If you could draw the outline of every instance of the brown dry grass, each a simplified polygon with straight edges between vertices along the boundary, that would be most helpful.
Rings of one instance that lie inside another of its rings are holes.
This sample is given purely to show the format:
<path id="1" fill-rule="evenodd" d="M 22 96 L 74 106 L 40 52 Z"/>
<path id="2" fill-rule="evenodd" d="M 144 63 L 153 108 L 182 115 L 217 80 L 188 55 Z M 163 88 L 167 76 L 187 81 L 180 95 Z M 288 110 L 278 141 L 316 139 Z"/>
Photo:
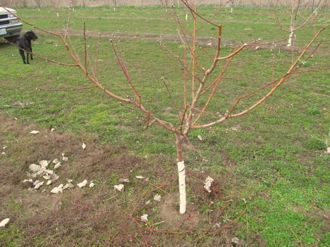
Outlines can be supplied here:
<path id="1" fill-rule="evenodd" d="M 207 175 L 199 172 L 190 172 L 188 182 L 192 197 L 188 214 L 181 217 L 178 213 L 176 201 L 176 176 L 173 162 L 167 157 L 162 156 L 145 159 L 132 154 L 124 147 L 116 147 L 105 145 L 100 145 L 94 136 L 76 136 L 66 133 L 59 133 L 44 129 L 37 135 L 28 134 L 31 130 L 40 128 L 33 125 L 24 125 L 0 113 L 0 147 L 7 146 L 5 155 L 1 155 L 0 184 L 0 218 L 11 217 L 11 225 L 15 225 L 23 235 L 24 246 L 154 246 L 225 246 L 229 244 L 234 227 L 233 223 L 221 225 L 221 228 L 213 227 L 215 223 L 221 221 L 223 214 L 223 209 L 214 207 L 211 211 L 205 214 L 199 211 L 203 204 L 212 208 L 212 200 L 225 197 L 223 190 L 225 184 L 215 183 L 214 194 L 208 195 L 203 189 L 203 181 Z M 28 191 L 22 182 L 26 177 L 29 164 L 45 159 L 49 160 L 60 157 L 63 151 L 69 157 L 69 161 L 61 167 L 57 173 L 61 177 L 54 186 L 64 182 L 67 177 L 73 179 L 76 183 L 86 179 L 95 181 L 96 187 L 82 189 L 74 188 L 61 194 L 52 195 L 48 192 L 35 191 Z M 129 177 L 131 181 L 125 188 L 125 192 L 121 193 L 113 191 L 113 186 L 122 177 Z M 140 216 L 144 213 L 149 214 L 150 222 L 146 225 L 140 221 Z M 162 194 L 163 198 L 161 203 L 152 202 L 154 193 Z M 148 177 L 149 181 L 134 179 L 137 174 Z M 80 144 L 84 141 L 87 145 L 86 151 L 82 149 Z M 152 200 L 151 204 L 145 205 L 146 200 Z M 220 177 L 213 176 L 218 181 L 222 181 Z"/>

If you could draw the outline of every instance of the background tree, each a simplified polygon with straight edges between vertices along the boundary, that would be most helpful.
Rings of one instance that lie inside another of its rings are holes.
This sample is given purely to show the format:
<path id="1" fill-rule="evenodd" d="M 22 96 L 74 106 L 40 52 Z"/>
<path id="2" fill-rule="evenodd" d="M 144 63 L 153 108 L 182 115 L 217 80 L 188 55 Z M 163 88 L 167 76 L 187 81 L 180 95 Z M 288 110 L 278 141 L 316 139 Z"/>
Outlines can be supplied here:
<path id="1" fill-rule="evenodd" d="M 287 46 L 292 47 L 294 43 L 296 36 L 296 32 L 317 19 L 319 15 L 319 11 L 325 2 L 324 0 L 306 1 L 302 0 L 290 0 L 290 7 L 288 15 L 290 18 L 289 25 L 288 29 L 285 24 L 277 18 L 277 20 L 281 27 L 284 31 L 289 33 L 288 37 Z"/>

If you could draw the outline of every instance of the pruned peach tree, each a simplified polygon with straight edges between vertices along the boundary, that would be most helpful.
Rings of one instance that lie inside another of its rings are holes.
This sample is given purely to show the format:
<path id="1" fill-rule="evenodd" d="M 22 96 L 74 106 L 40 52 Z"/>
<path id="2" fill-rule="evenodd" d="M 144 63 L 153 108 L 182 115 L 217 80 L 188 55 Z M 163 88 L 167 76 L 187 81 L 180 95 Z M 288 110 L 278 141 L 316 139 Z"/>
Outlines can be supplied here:
<path id="1" fill-rule="evenodd" d="M 211 102 L 218 97 L 222 97 L 220 89 L 224 80 L 226 73 L 230 73 L 229 69 L 234 59 L 239 59 L 240 54 L 250 47 L 245 43 L 223 56 L 222 42 L 223 36 L 223 26 L 202 16 L 197 10 L 196 6 L 188 0 L 180 0 L 190 13 L 192 21 L 192 29 L 189 34 L 181 28 L 178 27 L 182 44 L 181 49 L 182 55 L 180 61 L 183 73 L 181 84 L 175 89 L 181 91 L 182 99 L 180 99 L 181 105 L 176 109 L 177 121 L 172 121 L 161 118 L 159 113 L 149 107 L 147 98 L 140 93 L 123 58 L 116 45 L 112 40 L 111 44 L 117 63 L 125 78 L 130 92 L 125 91 L 124 95 L 119 94 L 112 88 L 108 87 L 98 76 L 97 64 L 89 59 L 88 45 L 85 24 L 83 34 L 83 55 L 78 54 L 68 38 L 68 32 L 60 33 L 52 32 L 35 27 L 48 34 L 56 36 L 61 42 L 72 62 L 71 64 L 67 64 L 48 59 L 48 61 L 59 65 L 75 67 L 94 85 L 111 98 L 119 103 L 129 106 L 144 115 L 146 120 L 146 126 L 156 125 L 173 134 L 175 141 L 177 169 L 179 188 L 180 213 L 184 214 L 186 210 L 186 172 L 184 150 L 184 143 L 188 140 L 192 130 L 201 129 L 208 129 L 213 126 L 221 124 L 230 119 L 242 117 L 261 105 L 298 71 L 301 61 L 309 59 L 315 50 L 313 45 L 321 33 L 326 28 L 321 28 L 304 47 L 294 60 L 288 66 L 286 72 L 277 78 L 270 81 L 266 81 L 258 88 L 233 97 L 230 101 L 229 108 L 215 110 L 209 109 Z M 216 31 L 215 45 L 212 58 L 207 67 L 203 66 L 198 49 L 198 28 L 200 24 L 209 25 Z"/>

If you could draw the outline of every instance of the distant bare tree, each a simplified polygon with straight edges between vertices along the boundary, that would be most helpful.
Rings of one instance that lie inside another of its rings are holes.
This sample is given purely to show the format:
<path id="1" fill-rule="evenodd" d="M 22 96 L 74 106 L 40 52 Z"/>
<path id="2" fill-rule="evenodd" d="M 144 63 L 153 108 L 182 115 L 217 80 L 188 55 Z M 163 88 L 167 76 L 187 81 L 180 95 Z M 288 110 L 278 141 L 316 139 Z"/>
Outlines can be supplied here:
<path id="1" fill-rule="evenodd" d="M 313 0 L 313 2 L 300 0 L 291 0 L 291 11 L 290 16 L 289 31 L 289 35 L 287 43 L 287 46 L 290 47 L 294 45 L 294 41 L 296 36 L 296 32 L 308 24 L 312 21 L 316 19 L 318 15 L 319 9 L 324 1 L 322 0 Z M 301 13 L 304 12 L 306 13 Z"/>

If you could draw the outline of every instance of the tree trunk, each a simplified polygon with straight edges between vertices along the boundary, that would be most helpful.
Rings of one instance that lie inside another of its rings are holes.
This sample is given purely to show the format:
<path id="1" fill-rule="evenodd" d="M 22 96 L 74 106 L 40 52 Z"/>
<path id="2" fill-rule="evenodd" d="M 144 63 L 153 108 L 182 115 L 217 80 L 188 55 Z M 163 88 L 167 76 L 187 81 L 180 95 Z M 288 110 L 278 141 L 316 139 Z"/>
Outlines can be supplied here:
<path id="1" fill-rule="evenodd" d="M 295 33 L 294 27 L 291 25 L 290 28 L 290 32 L 288 41 L 287 46 L 288 47 L 294 46 L 293 45 L 293 41 Z"/>
<path id="2" fill-rule="evenodd" d="M 185 172 L 185 166 L 183 156 L 183 151 L 182 146 L 183 136 L 177 134 L 176 136 L 176 140 L 177 160 L 178 173 L 179 181 L 179 192 L 180 210 L 180 214 L 184 214 L 186 211 L 186 191 Z"/>

